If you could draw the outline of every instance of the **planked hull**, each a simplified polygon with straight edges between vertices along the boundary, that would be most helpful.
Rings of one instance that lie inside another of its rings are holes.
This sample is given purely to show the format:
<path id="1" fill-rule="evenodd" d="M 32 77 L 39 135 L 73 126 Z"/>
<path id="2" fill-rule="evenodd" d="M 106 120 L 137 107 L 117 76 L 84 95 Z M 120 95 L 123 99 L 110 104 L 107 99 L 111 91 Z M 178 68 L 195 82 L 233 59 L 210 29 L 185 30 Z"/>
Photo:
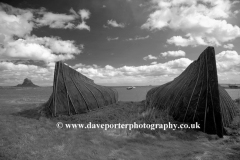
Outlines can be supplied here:
<path id="1" fill-rule="evenodd" d="M 146 108 L 156 108 L 160 110 L 167 110 L 170 115 L 176 120 L 180 122 L 187 123 L 193 123 L 198 122 L 200 125 L 202 131 L 207 133 L 216 134 L 221 137 L 223 136 L 224 132 L 224 127 L 229 125 L 233 119 L 236 114 L 236 108 L 232 100 L 225 90 L 218 84 L 217 69 L 216 67 L 215 52 L 213 47 L 207 47 L 201 54 L 197 60 L 193 62 L 177 77 L 172 81 L 160 86 L 156 87 L 152 89 L 147 93 L 146 100 Z"/>
<path id="2" fill-rule="evenodd" d="M 45 106 L 44 110 L 51 116 L 68 115 L 85 113 L 102 107 L 108 105 L 118 102 L 118 94 L 116 90 L 112 88 L 98 85 L 94 83 L 94 81 L 90 79 L 73 69 L 66 65 L 61 62 L 56 62 L 55 66 L 54 77 L 53 88 L 53 92 Z"/>

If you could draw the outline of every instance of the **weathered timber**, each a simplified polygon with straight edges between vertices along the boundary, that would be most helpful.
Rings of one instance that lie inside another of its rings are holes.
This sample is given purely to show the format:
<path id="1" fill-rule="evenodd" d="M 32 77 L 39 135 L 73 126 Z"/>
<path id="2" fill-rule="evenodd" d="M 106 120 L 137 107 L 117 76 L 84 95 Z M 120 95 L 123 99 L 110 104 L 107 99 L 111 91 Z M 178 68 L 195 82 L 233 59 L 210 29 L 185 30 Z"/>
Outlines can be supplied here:
<path id="1" fill-rule="evenodd" d="M 218 84 L 217 69 L 216 67 L 215 52 L 213 47 L 207 47 L 201 54 L 197 60 L 193 62 L 177 77 L 172 81 L 160 86 L 153 88 L 147 93 L 146 98 L 146 108 L 153 108 L 166 111 L 177 121 L 185 123 L 193 123 L 198 122 L 200 125 L 202 131 L 207 133 L 216 134 L 221 138 L 225 132 L 223 128 L 229 126 L 237 112 L 236 107 L 232 100 L 226 91 Z"/>
<path id="2" fill-rule="evenodd" d="M 68 115 L 85 113 L 102 107 L 108 105 L 118 102 L 118 96 L 117 92 L 114 88 L 103 86 L 98 85 L 94 83 L 94 81 L 85 76 L 68 66 L 61 62 L 56 62 L 55 66 L 53 86 L 53 92 L 48 101 L 44 106 L 43 110 L 47 112 L 50 116 Z"/>

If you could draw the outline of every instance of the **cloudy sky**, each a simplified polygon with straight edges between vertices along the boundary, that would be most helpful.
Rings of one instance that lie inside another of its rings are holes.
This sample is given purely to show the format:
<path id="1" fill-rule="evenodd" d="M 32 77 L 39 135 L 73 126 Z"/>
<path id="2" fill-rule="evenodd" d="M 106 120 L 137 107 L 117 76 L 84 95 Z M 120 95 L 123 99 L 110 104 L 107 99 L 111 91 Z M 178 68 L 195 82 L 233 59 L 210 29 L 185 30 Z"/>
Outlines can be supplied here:
<path id="1" fill-rule="evenodd" d="M 25 77 L 29 78 L 36 84 L 44 86 L 52 85 L 53 77 L 54 65 L 56 61 L 63 61 L 81 73 L 92 79 L 97 83 L 103 85 L 158 85 L 170 81 L 181 73 L 192 61 L 197 59 L 201 52 L 208 46 L 215 46 L 219 83 L 240 83 L 240 1 L 228 0 L 70 0 L 9 0 L 0 4 L 0 86 L 15 85 L 22 82 Z"/>

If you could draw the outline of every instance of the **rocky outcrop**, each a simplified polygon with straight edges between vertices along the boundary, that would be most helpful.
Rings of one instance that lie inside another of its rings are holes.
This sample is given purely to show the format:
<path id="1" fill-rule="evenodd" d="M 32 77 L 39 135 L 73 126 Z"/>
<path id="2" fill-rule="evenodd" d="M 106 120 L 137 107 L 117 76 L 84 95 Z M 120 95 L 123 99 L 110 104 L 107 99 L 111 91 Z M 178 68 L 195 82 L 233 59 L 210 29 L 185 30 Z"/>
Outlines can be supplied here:
<path id="1" fill-rule="evenodd" d="M 30 79 L 26 78 L 25 78 L 22 84 L 19 84 L 15 87 L 40 87 L 34 84 L 33 83 Z"/>

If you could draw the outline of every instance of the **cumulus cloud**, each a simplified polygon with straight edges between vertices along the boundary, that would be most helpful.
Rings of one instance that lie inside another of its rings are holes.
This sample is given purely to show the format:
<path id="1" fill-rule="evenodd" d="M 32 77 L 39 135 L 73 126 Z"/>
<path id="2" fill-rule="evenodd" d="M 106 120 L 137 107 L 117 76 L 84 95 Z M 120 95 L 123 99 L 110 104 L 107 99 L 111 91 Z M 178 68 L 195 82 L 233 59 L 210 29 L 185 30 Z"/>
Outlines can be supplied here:
<path id="1" fill-rule="evenodd" d="M 161 53 L 159 54 L 162 55 L 164 57 L 168 56 L 171 57 L 185 56 L 185 52 L 181 50 L 177 51 L 169 51 Z"/>
<path id="2" fill-rule="evenodd" d="M 48 26 L 51 28 L 72 28 L 76 25 L 72 23 L 81 16 L 74 15 L 73 10 L 69 13 L 73 13 L 71 15 L 61 14 L 57 14 L 48 12 L 44 9 L 36 10 L 38 9 L 22 9 L 16 8 L 6 4 L 0 3 L 0 59 L 3 60 L 0 64 L 0 72 L 1 70 L 0 79 L 0 85 L 15 85 L 21 83 L 23 79 L 27 77 L 34 81 L 34 83 L 42 85 L 52 85 L 54 68 L 55 62 L 61 60 L 73 59 L 75 55 L 80 54 L 83 48 L 83 45 L 76 45 L 74 41 L 68 40 L 63 40 L 58 37 L 38 37 L 34 35 L 31 35 L 34 27 Z M 25 64 L 25 60 L 36 60 L 41 62 L 40 67 L 38 63 L 29 64 Z M 39 15 L 37 19 L 35 14 Z"/>
<path id="3" fill-rule="evenodd" d="M 37 26 L 49 26 L 50 28 L 54 28 L 71 29 L 78 29 L 83 30 L 85 29 L 90 31 L 90 26 L 87 25 L 85 21 L 86 20 L 90 18 L 90 11 L 85 9 L 82 9 L 78 11 L 78 13 L 72 8 L 70 8 L 69 12 L 72 14 L 61 14 L 57 13 L 47 12 L 46 9 L 41 9 L 41 10 L 37 12 L 35 10 L 35 13 L 40 15 L 40 17 L 35 20 Z M 75 21 L 79 19 L 80 17 L 82 21 L 80 24 L 75 24 Z"/>
<path id="4" fill-rule="evenodd" d="M 240 72 L 240 56 L 236 51 L 232 51 L 228 50 L 227 51 L 223 51 L 216 55 L 217 66 L 220 72 L 227 71 L 236 71 Z"/>
<path id="5" fill-rule="evenodd" d="M 231 49 L 235 46 L 232 44 L 227 44 L 223 46 L 223 47 L 227 49 Z"/>
<path id="6" fill-rule="evenodd" d="M 149 60 L 158 59 L 158 57 L 150 55 L 149 55 L 145 57 L 143 57 L 143 60 Z"/>
<path id="7" fill-rule="evenodd" d="M 89 10 L 84 9 L 80 9 L 82 10 L 78 10 L 80 11 L 78 12 L 81 17 L 82 20 L 85 20 L 90 18 L 90 14 Z"/>
<path id="8" fill-rule="evenodd" d="M 232 51 L 228 50 L 227 51 L 223 51 L 216 55 L 217 66 L 218 74 L 218 78 L 220 83 L 239 83 L 240 67 L 240 53 L 239 55 L 236 51 Z"/>
<path id="9" fill-rule="evenodd" d="M 64 41 L 59 38 L 55 37 L 42 37 L 30 36 L 32 37 L 27 37 L 24 39 L 19 39 L 15 41 L 8 42 L 3 48 L 0 48 L 0 58 L 5 59 L 24 59 L 41 60 L 47 62 L 53 62 L 63 60 L 72 59 L 74 58 L 74 54 L 80 54 L 83 47 L 83 46 L 76 47 L 73 41 L 68 40 Z"/>
<path id="10" fill-rule="evenodd" d="M 147 39 L 151 36 L 148 35 L 144 37 L 137 36 L 134 38 L 130 38 L 126 39 L 126 41 L 130 41 L 141 40 Z"/>
<path id="11" fill-rule="evenodd" d="M 49 26 L 51 28 L 58 28 L 71 29 L 75 27 L 76 26 L 72 23 L 70 23 L 76 19 L 76 16 L 74 15 L 58 14 L 50 12 L 43 12 L 42 15 L 43 13 L 42 17 L 38 18 L 37 18 L 35 22 L 36 22 L 38 26 Z"/>
<path id="12" fill-rule="evenodd" d="M 8 42 L 4 44 L 4 46 L 0 48 L 0 58 L 3 59 L 24 59 L 41 60 L 45 62 L 53 62 L 63 60 L 72 59 L 74 58 L 76 54 L 80 54 L 82 49 L 83 49 L 83 45 L 77 47 L 74 43 L 74 41 L 66 40 L 64 41 L 57 37 L 43 37 L 29 36 L 24 39 L 13 40 Z"/>
<path id="13" fill-rule="evenodd" d="M 85 9 L 81 9 L 83 10 L 79 10 L 79 13 L 82 20 L 82 24 L 81 22 L 80 24 L 76 26 L 76 28 L 82 30 L 86 29 L 86 30 L 90 31 L 90 26 L 87 25 L 85 21 L 85 20 L 90 18 L 90 11 Z"/>
<path id="14" fill-rule="evenodd" d="M 9 70 L 14 71 L 21 71 L 32 70 L 36 70 L 38 67 L 34 65 L 17 64 L 15 64 L 11 62 L 0 62 L 0 70 L 3 71 Z"/>
<path id="15" fill-rule="evenodd" d="M 228 0 L 218 0 L 214 1 L 210 0 L 193 0 L 189 1 L 185 0 L 151 0 L 154 6 L 153 8 L 155 11 L 150 14 L 147 20 L 141 27 L 142 29 L 157 30 L 161 30 L 166 27 L 170 28 L 174 30 L 181 30 L 186 34 L 183 36 L 174 36 L 166 41 L 170 44 L 174 44 L 178 46 L 186 46 L 193 45 L 191 46 L 202 45 L 214 45 L 219 46 L 223 43 L 234 39 L 240 36 L 240 28 L 227 22 L 227 18 L 233 17 L 233 13 L 231 9 L 235 2 Z"/>
<path id="16" fill-rule="evenodd" d="M 54 69 L 54 67 L 48 67 L 46 68 L 33 65 L 20 64 L 16 64 L 12 62 L 0 62 L 0 69 L 1 73 L 0 76 L 1 82 L 0 80 L 0 85 L 4 85 L 6 84 L 11 85 L 15 85 L 21 83 L 22 83 L 23 79 L 27 77 L 31 79 L 35 84 L 46 85 L 52 85 Z"/>
<path id="17" fill-rule="evenodd" d="M 75 43 L 74 45 L 74 41 L 70 40 L 62 40 L 58 37 L 37 37 L 33 35 L 34 36 L 27 37 L 26 40 L 29 43 L 36 43 L 44 46 L 49 48 L 50 49 L 55 53 L 76 54 L 75 53 L 79 54 L 81 51 L 78 49 L 83 49 L 83 45 L 81 45 L 78 47 L 76 47 Z"/>
<path id="18" fill-rule="evenodd" d="M 107 37 L 107 40 L 110 41 L 118 40 L 119 38 L 120 37 L 110 38 L 112 37 Z"/>
<path id="19" fill-rule="evenodd" d="M 133 85 L 133 83 L 140 85 L 144 85 L 152 83 L 158 84 L 162 84 L 170 81 L 183 72 L 183 71 L 193 61 L 187 58 L 180 58 L 174 60 L 168 61 L 164 63 L 158 63 L 154 61 L 150 65 L 134 66 L 125 66 L 117 68 L 110 65 L 103 67 L 95 65 L 90 65 L 78 64 L 74 66 L 74 69 L 87 76 L 95 80 L 96 83 L 104 84 L 113 85 L 126 84 Z M 216 55 L 217 68 L 218 72 L 218 78 L 220 83 L 224 83 L 235 82 L 239 81 L 240 69 L 240 55 L 235 51 L 224 51 Z M 226 77 L 230 79 L 226 80 Z"/>
<path id="20" fill-rule="evenodd" d="M 201 45 L 207 45 L 209 44 L 205 42 L 202 37 L 193 37 L 189 34 L 188 33 L 185 37 L 187 38 L 185 38 L 181 36 L 174 36 L 167 40 L 167 43 L 171 44 L 175 44 L 176 46 L 180 46 L 185 47 L 190 45 L 194 46 Z"/>
<path id="21" fill-rule="evenodd" d="M 171 61 L 169 61 L 165 63 L 157 63 L 159 64 L 154 63 L 150 65 L 136 66 L 125 66 L 117 68 L 113 67 L 114 66 L 106 65 L 105 67 L 101 67 L 96 65 L 95 66 L 80 64 L 73 66 L 76 70 L 85 75 L 95 80 L 96 83 L 109 83 L 110 79 L 112 84 L 125 84 L 130 83 L 149 84 L 149 82 L 153 79 L 158 79 L 158 84 L 160 80 L 164 80 L 169 81 L 169 79 L 173 79 L 176 75 L 180 74 L 192 61 L 189 59 L 185 58 L 181 58 Z"/>
<path id="22" fill-rule="evenodd" d="M 84 20 L 83 22 L 76 26 L 76 28 L 82 30 L 86 29 L 86 30 L 90 31 L 90 26 L 86 25 L 86 22 Z"/>
<path id="23" fill-rule="evenodd" d="M 160 52 L 160 56 L 155 56 L 149 55 L 145 57 L 143 57 L 143 60 L 152 60 L 161 58 L 161 56 L 164 57 L 176 57 L 185 56 L 185 52 L 181 50 L 177 51 L 169 51 L 161 53 Z"/>
<path id="24" fill-rule="evenodd" d="M 34 27 L 39 27 L 39 25 L 48 25 L 53 28 L 65 28 L 74 26 L 68 21 L 74 20 L 75 15 L 74 13 L 75 11 L 70 9 L 71 15 L 56 14 L 48 12 L 44 9 L 37 10 L 29 9 L 19 9 L 6 4 L 0 3 L 0 17 L 1 15 L 0 24 L 0 58 L 6 60 L 20 59 L 24 59 L 41 60 L 47 63 L 61 60 L 72 59 L 78 54 L 80 54 L 82 49 L 83 49 L 83 45 L 75 45 L 74 41 L 68 40 L 62 40 L 58 37 L 37 37 L 31 34 Z M 39 19 L 34 19 L 35 12 L 44 16 L 37 18 Z M 88 18 L 87 14 L 82 14 L 83 19 Z"/>
<path id="25" fill-rule="evenodd" d="M 125 26 L 126 25 L 122 23 L 118 23 L 114 20 L 109 20 L 108 19 L 107 24 L 113 27 L 115 27 L 124 28 Z"/>
<path id="26" fill-rule="evenodd" d="M 22 37 L 26 35 L 30 34 L 34 26 L 34 23 L 32 22 L 33 18 L 33 13 L 29 10 L 24 10 L 12 7 L 12 6 L 2 3 L 0 3 L 0 34 L 1 38 L 0 43 L 3 43 L 3 41 L 7 41 L 11 39 L 13 36 L 17 36 Z"/>

